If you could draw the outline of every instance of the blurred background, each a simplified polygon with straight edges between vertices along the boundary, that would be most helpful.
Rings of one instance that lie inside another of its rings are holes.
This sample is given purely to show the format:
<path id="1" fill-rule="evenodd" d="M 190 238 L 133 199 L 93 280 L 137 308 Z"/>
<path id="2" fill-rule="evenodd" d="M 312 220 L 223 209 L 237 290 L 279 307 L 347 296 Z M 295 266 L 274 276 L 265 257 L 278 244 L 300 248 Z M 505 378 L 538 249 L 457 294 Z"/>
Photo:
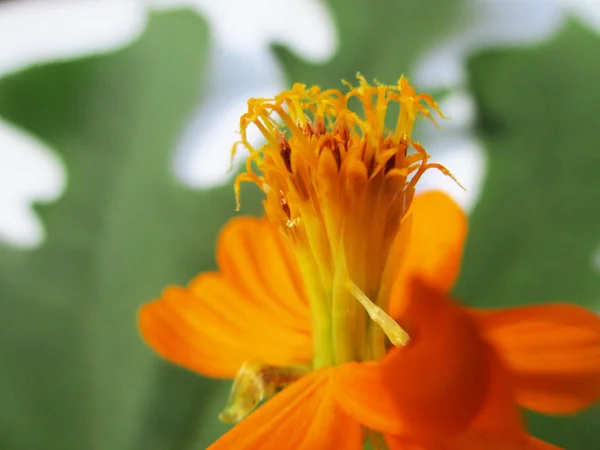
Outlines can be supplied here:
<path id="1" fill-rule="evenodd" d="M 420 89 L 435 95 L 450 121 L 418 127 L 416 137 L 437 160 L 445 164 L 468 189 L 463 192 L 446 178 L 428 173 L 420 189 L 444 188 L 470 212 L 470 232 L 461 278 L 454 292 L 470 306 L 503 306 L 569 300 L 600 312 L 600 2 L 593 0 L 174 0 L 10 0 L 0 2 L 0 450 L 203 449 L 228 428 L 216 420 L 231 383 L 206 379 L 160 360 L 141 340 L 136 329 L 136 308 L 155 297 L 168 284 L 183 284 L 200 271 L 214 269 L 214 242 L 221 226 L 236 214 L 229 168 L 230 150 L 247 97 L 272 95 L 297 81 L 339 88 L 341 79 L 353 80 L 357 71 L 372 79 L 393 84 L 403 72 Z M 572 450 L 600 449 L 600 407 L 566 418 L 527 416 L 535 435 Z M 243 213 L 260 214 L 260 194 L 248 187 L 243 192 Z"/>

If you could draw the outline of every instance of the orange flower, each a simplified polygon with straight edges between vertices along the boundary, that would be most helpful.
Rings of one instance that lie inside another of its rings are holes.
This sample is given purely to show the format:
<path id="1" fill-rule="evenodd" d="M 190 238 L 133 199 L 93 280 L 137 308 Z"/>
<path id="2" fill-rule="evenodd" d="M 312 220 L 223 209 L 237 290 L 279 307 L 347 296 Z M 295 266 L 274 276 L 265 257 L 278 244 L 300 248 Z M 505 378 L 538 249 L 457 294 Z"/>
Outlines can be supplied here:
<path id="1" fill-rule="evenodd" d="M 263 188 L 268 219 L 236 218 L 224 227 L 217 248 L 219 272 L 200 274 L 187 288 L 167 287 L 161 298 L 140 308 L 139 325 L 145 340 L 163 357 L 205 375 L 235 379 L 229 402 L 221 417 L 229 421 L 244 420 L 214 444 L 213 449 L 360 449 L 366 437 L 378 448 L 410 450 L 541 449 L 556 448 L 527 436 L 519 414 L 519 406 L 547 413 L 571 413 L 588 405 L 600 397 L 600 320 L 591 312 L 566 304 L 478 312 L 462 308 L 446 296 L 458 274 L 467 221 L 459 207 L 444 194 L 433 192 L 413 198 L 415 184 L 427 168 L 445 168 L 429 163 L 426 152 L 409 138 L 417 114 L 430 115 L 426 105 L 438 110 L 431 98 L 416 94 L 404 78 L 395 86 L 371 86 L 361 77 L 359 86 L 346 94 L 298 85 L 272 100 L 252 99 L 242 122 L 242 142 L 251 152 L 246 172 L 237 181 L 251 180 Z M 253 149 L 244 136 L 249 123 L 256 124 L 268 140 L 261 149 Z M 384 123 L 390 102 L 400 103 L 395 131 L 386 133 Z M 354 97 L 363 109 L 363 118 L 347 108 Z M 246 417 L 261 401 L 273 397 Z"/>

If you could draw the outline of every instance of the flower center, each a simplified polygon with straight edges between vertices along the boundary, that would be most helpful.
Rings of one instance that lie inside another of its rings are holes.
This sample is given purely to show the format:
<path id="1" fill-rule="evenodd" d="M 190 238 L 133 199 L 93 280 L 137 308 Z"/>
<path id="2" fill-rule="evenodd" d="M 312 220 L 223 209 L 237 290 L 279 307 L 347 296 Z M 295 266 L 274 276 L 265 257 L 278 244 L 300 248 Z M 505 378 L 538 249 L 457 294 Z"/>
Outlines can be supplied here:
<path id="1" fill-rule="evenodd" d="M 235 188 L 239 206 L 240 182 L 245 181 L 256 183 L 267 196 L 264 202 L 266 214 L 291 239 L 310 299 L 313 325 L 314 367 L 337 365 L 349 361 L 377 360 L 386 353 L 386 336 L 395 344 L 406 343 L 408 337 L 386 313 L 392 282 L 400 264 L 402 246 L 411 227 L 403 220 L 410 207 L 417 182 L 426 170 L 434 167 L 451 176 L 443 166 L 429 162 L 427 152 L 410 138 L 415 119 L 420 115 L 432 119 L 430 109 L 442 115 L 432 97 L 416 93 L 404 77 L 394 86 L 371 85 L 359 75 L 359 87 L 350 86 L 347 93 L 299 84 L 272 99 L 250 99 L 247 113 L 241 119 L 241 140 L 234 148 L 241 144 L 250 152 L 245 171 L 236 179 Z M 254 148 L 247 139 L 247 128 L 255 125 L 267 140 L 261 148 Z M 393 130 L 386 128 L 386 120 L 396 124 Z M 363 111 L 355 112 L 351 107 L 352 101 Z"/>

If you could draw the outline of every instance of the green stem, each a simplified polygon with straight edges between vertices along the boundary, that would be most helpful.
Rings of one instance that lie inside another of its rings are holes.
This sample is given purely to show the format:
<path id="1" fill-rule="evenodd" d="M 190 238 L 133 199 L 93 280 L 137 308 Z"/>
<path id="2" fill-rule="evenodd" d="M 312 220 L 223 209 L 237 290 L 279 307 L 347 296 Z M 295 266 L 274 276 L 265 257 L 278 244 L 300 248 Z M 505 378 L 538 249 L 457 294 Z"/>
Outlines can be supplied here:
<path id="1" fill-rule="evenodd" d="M 316 263 L 310 252 L 298 252 L 297 254 L 301 273 L 303 278 L 309 299 L 312 325 L 314 354 L 313 357 L 313 365 L 315 369 L 334 365 L 335 361 L 332 340 L 333 333 L 332 326 L 332 314 L 330 306 L 330 299 L 323 287 L 321 280 L 321 275 Z"/>
<path id="2" fill-rule="evenodd" d="M 369 439 L 372 445 L 373 449 L 374 450 L 388 450 L 388 447 L 384 437 L 381 433 L 371 430 L 368 431 Z"/>

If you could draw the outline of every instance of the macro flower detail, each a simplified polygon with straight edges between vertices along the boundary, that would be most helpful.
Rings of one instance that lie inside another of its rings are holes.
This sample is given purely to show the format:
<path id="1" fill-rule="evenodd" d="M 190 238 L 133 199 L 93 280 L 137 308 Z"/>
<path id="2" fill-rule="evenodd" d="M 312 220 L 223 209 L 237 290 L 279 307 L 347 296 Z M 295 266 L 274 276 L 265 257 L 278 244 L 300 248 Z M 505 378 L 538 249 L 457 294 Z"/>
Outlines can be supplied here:
<path id="1" fill-rule="evenodd" d="M 234 153 L 240 144 L 250 152 L 246 172 L 237 177 L 235 185 L 238 202 L 241 182 L 250 180 L 267 194 L 264 204 L 267 217 L 289 237 L 300 267 L 313 314 L 314 365 L 319 367 L 339 364 L 347 361 L 377 359 L 386 354 L 382 330 L 401 344 L 409 338 L 385 313 L 393 277 L 398 271 L 400 251 L 393 245 L 399 235 L 408 236 L 407 232 L 400 233 L 401 222 L 411 204 L 417 182 L 426 170 L 434 168 L 450 175 L 443 166 L 429 162 L 426 151 L 410 138 L 414 123 L 419 115 L 433 120 L 432 113 L 440 113 L 436 103 L 427 95 L 417 93 L 403 76 L 395 86 L 371 85 L 359 76 L 359 87 L 350 87 L 346 94 L 333 89 L 323 91 L 317 85 L 309 88 L 299 83 L 272 99 L 251 99 L 248 103 L 248 112 L 241 117 L 241 141 L 234 146 Z M 246 139 L 246 129 L 256 126 L 266 138 L 264 145 L 256 150 Z M 387 130 L 386 121 L 395 123 L 393 130 Z M 357 293 L 364 301 L 362 306 L 355 299 Z M 375 317 L 374 321 L 365 320 L 367 314 Z"/>
<path id="2" fill-rule="evenodd" d="M 439 112 L 432 98 L 415 92 L 404 77 L 395 86 L 371 85 L 359 77 L 359 85 L 343 92 L 298 85 L 272 99 L 250 99 L 248 111 L 241 119 L 241 142 L 250 152 L 246 171 L 235 180 L 237 197 L 241 181 L 255 182 L 265 193 L 266 219 L 239 217 L 224 226 L 217 245 L 218 272 L 200 274 L 186 287 L 167 287 L 160 298 L 141 307 L 138 321 L 144 339 L 163 357 L 204 375 L 235 380 L 221 419 L 240 423 L 211 446 L 215 449 L 360 449 L 367 438 L 376 447 L 402 450 L 547 449 L 557 448 L 528 436 L 520 416 L 520 406 L 546 413 L 571 413 L 592 404 L 600 395 L 600 320 L 595 314 L 573 305 L 560 304 L 487 311 L 465 309 L 447 295 L 457 277 L 467 228 L 465 214 L 449 197 L 436 191 L 415 196 L 415 185 L 426 170 L 434 168 L 450 175 L 446 168 L 430 162 L 426 151 L 410 138 L 415 118 Z M 246 128 L 256 125 L 267 139 L 261 148 L 253 148 L 246 139 Z"/>

